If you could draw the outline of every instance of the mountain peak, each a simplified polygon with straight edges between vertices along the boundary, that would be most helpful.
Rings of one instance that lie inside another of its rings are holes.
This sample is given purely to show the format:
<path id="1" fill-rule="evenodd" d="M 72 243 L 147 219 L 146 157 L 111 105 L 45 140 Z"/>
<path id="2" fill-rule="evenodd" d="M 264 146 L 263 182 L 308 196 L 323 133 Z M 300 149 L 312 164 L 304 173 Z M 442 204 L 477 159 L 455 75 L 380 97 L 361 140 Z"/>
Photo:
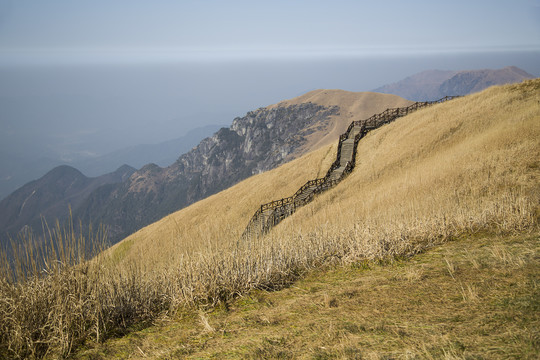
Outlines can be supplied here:
<path id="1" fill-rule="evenodd" d="M 513 72 L 517 74 L 526 78 L 534 78 L 534 76 L 519 68 L 515 66 L 507 66 L 500 70 L 503 70 Z"/>
<path id="2" fill-rule="evenodd" d="M 70 208 L 75 209 L 93 191 L 99 187 L 106 184 L 118 183 L 126 180 L 136 170 L 127 165 L 123 165 L 114 172 L 93 178 L 87 177 L 77 169 L 68 165 L 61 165 L 54 168 L 42 177 L 28 183 L 17 190 L 0 202 L 0 227 L 3 236 L 6 233 L 16 234 L 22 228 L 26 226 L 36 229 L 40 228 L 42 217 L 49 221 L 62 220 L 68 216 Z M 0 243 L 4 240 L 0 235 Z"/>
<path id="3" fill-rule="evenodd" d="M 430 70 L 421 72 L 410 76 L 400 81 L 377 88 L 373 91 L 398 95 L 411 100 L 417 101 L 436 100 L 448 95 L 465 95 L 471 93 L 480 91 L 490 86 L 497 85 L 520 82 L 524 80 L 533 78 L 534 77 L 516 66 L 508 66 L 501 69 L 485 69 L 458 71 Z"/>
<path id="4" fill-rule="evenodd" d="M 51 170 L 42 177 L 42 179 L 46 179 L 49 181 L 54 179 L 65 178 L 88 178 L 84 174 L 77 169 L 71 166 L 67 165 L 59 165 Z"/>
<path id="5" fill-rule="evenodd" d="M 114 172 L 117 173 L 121 173 L 131 171 L 136 171 L 136 169 L 129 165 L 125 164 L 123 164 Z"/>

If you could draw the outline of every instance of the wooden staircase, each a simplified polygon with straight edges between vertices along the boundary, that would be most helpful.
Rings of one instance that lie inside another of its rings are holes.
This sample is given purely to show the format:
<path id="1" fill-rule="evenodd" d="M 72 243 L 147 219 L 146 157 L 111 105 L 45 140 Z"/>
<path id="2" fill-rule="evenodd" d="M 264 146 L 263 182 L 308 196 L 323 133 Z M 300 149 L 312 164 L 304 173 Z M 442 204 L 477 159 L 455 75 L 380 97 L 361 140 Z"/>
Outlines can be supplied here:
<path id="1" fill-rule="evenodd" d="M 261 205 L 249 222 L 242 236 L 245 240 L 265 234 L 287 217 L 291 215 L 300 207 L 312 201 L 314 196 L 335 186 L 354 169 L 356 161 L 356 150 L 358 142 L 370 131 L 419 109 L 435 104 L 450 100 L 458 96 L 447 96 L 439 100 L 428 102 L 417 102 L 407 107 L 388 109 L 365 120 L 352 121 L 346 132 L 340 136 L 338 146 L 336 159 L 324 177 L 308 181 L 293 196 L 274 201 Z"/>

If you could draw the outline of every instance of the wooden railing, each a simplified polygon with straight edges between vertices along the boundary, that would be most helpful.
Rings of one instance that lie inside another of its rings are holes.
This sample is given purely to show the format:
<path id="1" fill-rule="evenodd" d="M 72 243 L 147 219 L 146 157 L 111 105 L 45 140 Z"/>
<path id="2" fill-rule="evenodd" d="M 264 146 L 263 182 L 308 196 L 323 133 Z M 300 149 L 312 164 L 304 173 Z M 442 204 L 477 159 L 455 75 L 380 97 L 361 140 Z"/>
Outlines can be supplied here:
<path id="1" fill-rule="evenodd" d="M 359 140 L 365 136 L 368 132 L 417 110 L 434 104 L 441 103 L 455 98 L 458 96 L 447 96 L 436 101 L 422 102 L 417 102 L 406 107 L 396 108 L 390 108 L 365 120 L 352 121 L 344 134 L 340 135 L 337 150 L 336 159 L 323 178 L 319 178 L 306 182 L 293 196 L 274 201 L 261 205 L 252 217 L 243 233 L 242 238 L 247 239 L 267 233 L 271 228 L 295 212 L 297 208 L 303 206 L 312 201 L 314 196 L 334 187 L 346 176 L 353 170 L 356 163 L 356 150 Z M 347 162 L 344 171 L 336 178 L 332 179 L 332 173 L 341 166 L 341 157 L 342 145 L 344 141 L 350 138 L 351 131 L 357 126 L 359 131 L 355 136 L 351 161 Z"/>

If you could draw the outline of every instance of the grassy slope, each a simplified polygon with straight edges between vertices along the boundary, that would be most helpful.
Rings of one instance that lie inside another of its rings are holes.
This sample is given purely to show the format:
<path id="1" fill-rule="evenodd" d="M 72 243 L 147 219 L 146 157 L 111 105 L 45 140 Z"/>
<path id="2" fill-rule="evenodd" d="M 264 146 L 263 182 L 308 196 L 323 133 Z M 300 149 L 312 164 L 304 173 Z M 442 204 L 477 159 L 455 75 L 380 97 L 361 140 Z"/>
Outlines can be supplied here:
<path id="1" fill-rule="evenodd" d="M 356 170 L 344 182 L 286 220 L 267 237 L 254 244 L 254 257 L 270 256 L 273 265 L 279 260 L 311 268 L 330 256 L 345 266 L 328 272 L 316 272 L 287 289 L 277 293 L 253 292 L 249 296 L 229 304 L 231 312 L 217 310 L 208 315 L 196 315 L 192 310 L 164 327 L 150 328 L 90 352 L 107 356 L 194 357 L 263 357 L 352 358 L 358 350 L 365 355 L 383 354 L 407 357 L 534 357 L 538 352 L 538 235 L 511 237 L 466 237 L 472 233 L 521 233 L 538 221 L 540 134 L 539 79 L 524 84 L 492 88 L 478 94 L 420 111 L 373 132 L 359 144 Z M 215 263 L 226 274 L 227 258 L 217 262 L 215 254 L 226 254 L 234 244 L 254 209 L 263 202 L 292 194 L 304 181 L 322 174 L 332 160 L 335 149 L 329 146 L 268 173 L 253 177 L 228 190 L 174 214 L 130 237 L 113 249 L 115 261 L 135 260 L 152 268 L 175 266 L 178 257 L 208 257 L 209 268 Z M 453 238 L 462 240 L 446 244 L 416 258 L 366 270 L 357 268 L 361 259 L 381 259 L 417 253 Z"/>
<path id="2" fill-rule="evenodd" d="M 194 253 L 207 251 L 228 243 L 235 242 L 241 235 L 245 226 L 257 208 L 263 203 L 272 199 L 290 196 L 308 180 L 323 176 L 335 158 L 336 145 L 317 150 L 301 158 L 286 164 L 276 170 L 254 176 L 231 188 L 196 203 L 144 228 L 111 248 L 114 261 L 135 261 L 153 268 L 160 265 L 168 266 L 177 259 L 179 253 Z"/>
<path id="3" fill-rule="evenodd" d="M 464 238 L 438 246 L 412 258 L 397 260 L 390 263 L 368 264 L 314 270 L 285 290 L 274 292 L 254 291 L 232 303 L 206 312 L 187 310 L 173 319 L 162 320 L 154 326 L 78 354 L 77 359 L 181 359 L 249 359 L 270 358 L 341 359 L 438 358 L 455 359 L 468 358 L 491 359 L 504 358 L 535 359 L 540 352 L 540 262 L 538 234 L 503 237 L 483 234 Z"/>
<path id="4" fill-rule="evenodd" d="M 449 225 L 456 228 L 479 227 L 502 216 L 507 217 L 502 208 L 519 204 L 518 199 L 537 201 L 539 195 L 540 171 L 540 107 L 538 103 L 540 80 L 536 80 L 527 87 L 522 85 L 493 88 L 484 92 L 414 113 L 370 134 L 359 143 L 356 168 L 352 174 L 334 190 L 325 194 L 312 204 L 305 207 L 273 232 L 278 238 L 294 230 L 306 234 L 314 232 L 358 232 L 362 228 L 384 225 L 387 231 L 403 233 L 416 226 L 416 232 L 428 234 Z M 407 230 L 401 228 L 406 224 Z"/>
<path id="5" fill-rule="evenodd" d="M 354 357 L 357 349 L 366 355 L 395 353 L 448 358 L 481 354 L 522 357 L 538 352 L 537 286 L 538 272 L 538 226 L 540 214 L 540 79 L 522 84 L 492 88 L 481 93 L 424 109 L 370 133 L 359 145 L 356 170 L 341 183 L 277 226 L 269 235 L 252 241 L 238 241 L 243 228 L 260 203 L 292 194 L 304 181 L 324 174 L 334 157 L 335 145 L 324 147 L 290 164 L 249 179 L 232 188 L 171 215 L 133 235 L 94 260 L 73 266 L 54 254 L 48 261 L 47 277 L 37 265 L 26 282 L 13 283 L 1 277 L 6 268 L 0 268 L 0 357 L 59 357 L 96 342 L 102 342 L 168 315 L 173 320 L 170 339 L 166 329 L 152 329 L 97 347 L 94 353 L 112 347 L 105 357 L 119 356 L 122 342 L 150 333 L 149 344 L 129 344 L 126 356 L 181 357 L 183 352 L 202 355 L 230 351 L 234 357 Z M 464 240 L 446 244 L 444 264 L 426 259 L 425 267 L 416 268 L 416 257 L 401 270 L 392 270 L 401 260 L 454 239 Z M 250 309 L 263 310 L 251 299 L 274 297 L 275 309 L 251 320 L 239 314 Z M 216 308 L 239 308 L 234 312 L 196 315 L 198 309 Z M 457 249 L 470 251 L 480 251 L 466 262 Z M 277 290 L 287 288 L 283 293 L 267 294 L 259 290 Z M 522 234 L 507 241 L 496 236 Z M 276 322 L 275 333 L 262 331 Z M 374 267 L 369 273 L 358 270 L 364 265 Z M 338 268 L 329 272 L 312 273 L 333 266 Z M 399 340 L 400 334 L 411 334 L 411 339 Z M 493 234 L 484 240 L 477 234 Z M 497 299 L 505 299 L 500 310 Z M 379 268 L 374 263 L 391 264 Z"/>
<path id="6" fill-rule="evenodd" d="M 540 79 L 524 85 L 496 87 L 481 93 L 422 110 L 371 133 L 359 143 L 356 169 L 343 183 L 300 210 L 277 227 L 264 242 L 292 243 L 299 248 L 306 242 L 311 246 L 313 236 L 324 242 L 341 242 L 345 237 L 352 242 L 348 255 L 372 258 L 386 256 L 389 249 L 398 253 L 415 244 L 458 234 L 462 231 L 493 226 L 508 230 L 534 220 L 534 207 L 539 196 L 540 170 L 540 111 L 537 98 Z M 335 156 L 335 145 L 325 147 L 272 171 L 252 177 L 229 189 L 173 214 L 131 236 L 111 249 L 116 258 L 133 260 L 154 267 L 158 262 L 170 267 L 181 253 L 220 251 L 228 245 L 235 244 L 252 214 L 261 203 L 291 195 L 306 181 L 323 175 Z"/>
<path id="7" fill-rule="evenodd" d="M 311 135 L 310 141 L 305 147 L 316 150 L 275 170 L 249 178 L 240 184 L 197 203 L 143 229 L 115 246 L 117 256 L 120 260 L 125 257 L 139 261 L 151 261 L 151 267 L 159 263 L 169 266 L 171 262 L 170 256 L 178 251 L 205 251 L 207 246 L 213 247 L 216 241 L 221 243 L 225 233 L 227 240 L 237 238 L 258 206 L 272 200 L 290 196 L 307 181 L 324 175 L 335 158 L 337 139 L 346 129 L 351 121 L 367 118 L 375 113 L 384 111 L 388 107 L 400 107 L 410 105 L 412 102 L 394 95 L 365 92 L 351 92 L 340 90 L 316 90 L 298 97 L 284 101 L 268 107 L 287 106 L 308 102 L 326 106 L 339 106 L 341 110 L 340 114 L 332 117 L 331 129 L 327 134 L 317 131 Z M 305 153 L 304 147 L 299 153 Z M 219 214 L 217 219 L 214 214 Z"/>

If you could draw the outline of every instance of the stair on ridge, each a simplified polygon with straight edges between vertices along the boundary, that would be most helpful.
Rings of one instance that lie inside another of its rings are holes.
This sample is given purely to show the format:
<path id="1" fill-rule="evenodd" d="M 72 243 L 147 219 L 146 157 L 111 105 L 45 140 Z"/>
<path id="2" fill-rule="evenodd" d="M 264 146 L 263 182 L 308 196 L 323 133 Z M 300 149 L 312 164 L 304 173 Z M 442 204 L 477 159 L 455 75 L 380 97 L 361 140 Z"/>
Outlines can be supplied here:
<path id="1" fill-rule="evenodd" d="M 351 161 L 352 159 L 353 154 L 354 150 L 354 139 L 349 138 L 344 141 L 343 141 L 341 149 L 340 160 L 340 166 L 346 166 L 347 162 Z"/>

